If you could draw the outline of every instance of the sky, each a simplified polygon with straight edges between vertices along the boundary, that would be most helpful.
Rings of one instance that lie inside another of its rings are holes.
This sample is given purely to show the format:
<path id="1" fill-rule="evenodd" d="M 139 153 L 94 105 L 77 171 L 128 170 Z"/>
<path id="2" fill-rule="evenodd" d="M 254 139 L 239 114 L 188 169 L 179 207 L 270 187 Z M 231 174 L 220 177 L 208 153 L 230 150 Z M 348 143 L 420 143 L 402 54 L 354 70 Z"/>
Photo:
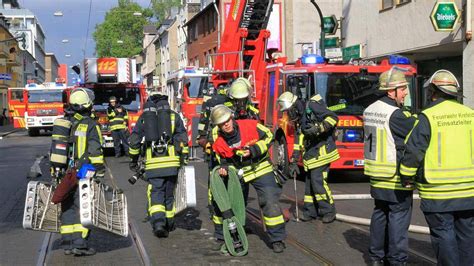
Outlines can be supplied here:
<path id="1" fill-rule="evenodd" d="M 55 54 L 57 59 L 60 64 L 66 64 L 70 66 L 80 63 L 82 64 L 84 49 L 86 46 L 86 57 L 94 57 L 95 43 L 92 36 L 96 25 L 101 23 L 104 19 L 106 11 L 113 7 L 118 5 L 118 0 L 91 0 L 92 4 L 91 9 L 89 27 L 88 26 L 90 0 L 18 0 L 21 8 L 25 8 L 31 10 L 36 16 L 46 36 L 46 52 L 50 52 Z M 143 7 L 148 7 L 151 0 L 133 0 Z M 68 80 L 78 76 L 72 70 L 68 70 Z M 55 11 L 62 11 L 63 17 L 58 17 L 54 16 Z M 63 38 L 70 41 L 67 43 L 62 43 Z M 71 57 L 65 57 L 68 53 Z"/>

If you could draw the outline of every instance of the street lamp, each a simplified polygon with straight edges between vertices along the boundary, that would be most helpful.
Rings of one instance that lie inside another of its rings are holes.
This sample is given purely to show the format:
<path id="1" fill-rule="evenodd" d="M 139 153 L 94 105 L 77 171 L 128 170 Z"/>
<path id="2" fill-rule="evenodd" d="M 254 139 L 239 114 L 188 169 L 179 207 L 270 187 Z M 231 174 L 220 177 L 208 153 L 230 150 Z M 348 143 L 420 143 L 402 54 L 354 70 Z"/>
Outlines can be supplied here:
<path id="1" fill-rule="evenodd" d="M 62 11 L 59 11 L 59 10 L 55 12 L 54 13 L 53 15 L 57 17 L 62 17 L 63 15 Z"/>
<path id="2" fill-rule="evenodd" d="M 65 57 L 71 57 L 71 55 L 70 54 L 66 54 Z"/>
<path id="3" fill-rule="evenodd" d="M 142 16 L 142 13 L 140 12 L 135 12 L 134 11 L 133 16 Z"/>
<path id="4" fill-rule="evenodd" d="M 119 44 L 123 44 L 124 43 L 123 40 L 117 40 L 118 45 Z"/>
<path id="5" fill-rule="evenodd" d="M 68 39 L 64 39 L 63 38 L 62 43 L 68 43 L 70 41 Z"/>

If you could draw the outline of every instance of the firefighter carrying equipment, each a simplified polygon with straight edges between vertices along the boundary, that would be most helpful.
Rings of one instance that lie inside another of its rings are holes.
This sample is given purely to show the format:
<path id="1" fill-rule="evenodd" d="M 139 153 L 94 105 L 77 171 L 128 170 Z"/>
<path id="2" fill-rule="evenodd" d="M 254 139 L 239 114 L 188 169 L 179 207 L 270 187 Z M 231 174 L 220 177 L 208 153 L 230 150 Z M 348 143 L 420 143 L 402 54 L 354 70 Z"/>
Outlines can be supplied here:
<path id="1" fill-rule="evenodd" d="M 442 69 L 437 71 L 431 76 L 429 80 L 425 82 L 424 87 L 430 87 L 430 85 L 432 85 L 436 88 L 445 93 L 452 96 L 460 96 L 462 95 L 462 91 L 461 89 L 458 81 L 452 72 Z"/>
<path id="2" fill-rule="evenodd" d="M 407 86 L 409 84 L 402 68 L 394 67 L 393 67 L 388 71 L 386 71 L 381 74 L 379 78 L 379 90 L 384 91 L 396 89 L 396 88 L 401 87 Z"/>
<path id="3" fill-rule="evenodd" d="M 85 88 L 77 88 L 72 91 L 72 92 L 69 98 L 69 102 L 70 104 L 74 110 L 85 109 L 92 107 L 93 102 L 95 98 L 93 91 L 89 89 Z"/>
<path id="4" fill-rule="evenodd" d="M 280 110 L 281 112 L 289 110 L 297 100 L 297 96 L 288 91 L 280 95 L 280 96 L 277 101 L 280 107 Z"/>
<path id="5" fill-rule="evenodd" d="M 70 136 L 71 132 L 72 122 L 64 118 L 59 118 L 54 121 L 52 136 L 52 140 L 50 160 L 51 166 L 52 168 L 66 169 L 67 167 L 69 153 L 69 149 L 71 141 Z"/>
<path id="6" fill-rule="evenodd" d="M 227 170 L 228 174 L 227 179 L 227 187 L 222 177 L 217 173 L 221 166 L 217 166 L 212 170 L 210 177 L 210 188 L 212 196 L 223 216 L 223 232 L 225 244 L 221 249 L 222 252 L 229 253 L 233 256 L 243 256 L 247 254 L 248 250 L 248 240 L 244 229 L 245 221 L 245 207 L 244 198 L 239 178 L 236 169 L 230 166 Z"/>
<path id="7" fill-rule="evenodd" d="M 474 113 L 471 108 L 460 104 L 453 100 L 446 100 L 430 108 L 421 112 L 429 121 L 431 135 L 429 145 L 426 151 L 424 161 L 424 183 L 417 181 L 416 185 L 422 199 L 438 200 L 474 197 L 474 193 L 472 189 L 474 181 Z M 416 176 L 418 168 L 409 167 L 402 163 L 400 169 L 401 174 L 407 176 Z"/>
<path id="8" fill-rule="evenodd" d="M 211 111 L 210 117 L 211 121 L 214 125 L 218 125 L 226 122 L 230 119 L 231 119 L 233 112 L 231 109 L 224 105 L 220 104 L 220 105 L 215 106 Z"/>
<path id="9" fill-rule="evenodd" d="M 249 97 L 250 93 L 250 88 L 247 83 L 241 80 L 237 79 L 237 80 L 233 82 L 228 92 L 228 94 L 229 98 L 234 99 L 245 99 Z"/>

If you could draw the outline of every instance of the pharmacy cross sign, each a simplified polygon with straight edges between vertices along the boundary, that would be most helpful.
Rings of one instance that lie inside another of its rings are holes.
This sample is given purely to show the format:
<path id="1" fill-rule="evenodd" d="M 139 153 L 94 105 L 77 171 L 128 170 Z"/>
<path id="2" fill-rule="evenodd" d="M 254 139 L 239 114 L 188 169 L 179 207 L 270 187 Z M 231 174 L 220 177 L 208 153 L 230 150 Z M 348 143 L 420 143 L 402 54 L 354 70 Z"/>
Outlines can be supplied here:
<path id="1" fill-rule="evenodd" d="M 453 31 L 456 25 L 460 18 L 460 15 L 456 5 L 454 2 L 437 2 L 434 7 L 430 17 L 433 25 L 436 31 Z"/>

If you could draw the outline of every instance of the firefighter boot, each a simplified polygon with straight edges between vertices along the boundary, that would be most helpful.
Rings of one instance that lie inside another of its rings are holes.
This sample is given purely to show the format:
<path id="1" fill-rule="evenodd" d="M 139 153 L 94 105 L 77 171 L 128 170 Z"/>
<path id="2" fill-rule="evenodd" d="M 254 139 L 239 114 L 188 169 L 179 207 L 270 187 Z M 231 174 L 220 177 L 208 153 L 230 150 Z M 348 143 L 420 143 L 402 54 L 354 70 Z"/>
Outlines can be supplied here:
<path id="1" fill-rule="evenodd" d="M 223 245 L 225 245 L 225 244 L 224 240 L 220 239 L 215 239 L 212 244 L 211 249 L 213 251 L 219 251 L 221 250 Z"/>
<path id="2" fill-rule="evenodd" d="M 324 214 L 322 218 L 322 222 L 325 223 L 332 223 L 336 218 L 336 213 L 334 212 L 330 212 L 325 214 Z"/>
<path id="3" fill-rule="evenodd" d="M 96 254 L 96 250 L 92 248 L 73 248 L 72 250 L 72 254 L 74 254 L 76 256 L 91 256 Z"/>
<path id="4" fill-rule="evenodd" d="M 284 242 L 281 241 L 277 241 L 272 243 L 272 248 L 274 253 L 282 253 L 286 247 L 284 243 Z"/>
<path id="5" fill-rule="evenodd" d="M 156 237 L 157 236 L 159 238 L 167 238 L 169 234 L 168 230 L 165 229 L 163 225 L 159 225 L 155 224 L 153 227 L 153 231 Z"/>

